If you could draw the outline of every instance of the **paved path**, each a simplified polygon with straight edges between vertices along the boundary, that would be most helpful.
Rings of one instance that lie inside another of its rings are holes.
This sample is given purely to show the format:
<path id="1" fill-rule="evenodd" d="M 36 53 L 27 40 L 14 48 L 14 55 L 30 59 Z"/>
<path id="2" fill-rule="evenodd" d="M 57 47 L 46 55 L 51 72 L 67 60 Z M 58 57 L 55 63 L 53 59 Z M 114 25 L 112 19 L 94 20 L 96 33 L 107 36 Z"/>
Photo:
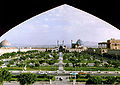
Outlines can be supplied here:
<path id="1" fill-rule="evenodd" d="M 63 71 L 64 70 L 63 63 L 63 53 L 61 51 L 59 54 L 59 61 L 60 59 L 59 64 L 59 71 Z"/>
<path id="2" fill-rule="evenodd" d="M 51 84 L 48 82 L 36 82 L 32 85 L 73 85 L 73 83 L 71 82 L 66 83 L 63 81 L 64 82 L 59 81 L 58 82 L 54 82 Z M 4 82 L 4 84 L 2 85 L 20 85 L 19 82 L 13 81 L 9 82 Z M 75 85 L 85 85 L 85 82 L 78 82 L 80 83 L 76 83 Z"/>
<path id="3" fill-rule="evenodd" d="M 87 74 L 87 73 L 95 75 L 120 75 L 120 71 L 63 71 L 59 73 L 58 71 L 9 71 L 15 75 L 17 75 L 21 73 L 28 73 L 26 72 L 37 73 L 35 74 L 42 72 L 43 73 L 47 73 L 49 76 L 49 74 L 52 75 L 58 75 L 56 74 L 65 75 L 70 75 L 70 73 L 76 73 L 83 72 Z"/>

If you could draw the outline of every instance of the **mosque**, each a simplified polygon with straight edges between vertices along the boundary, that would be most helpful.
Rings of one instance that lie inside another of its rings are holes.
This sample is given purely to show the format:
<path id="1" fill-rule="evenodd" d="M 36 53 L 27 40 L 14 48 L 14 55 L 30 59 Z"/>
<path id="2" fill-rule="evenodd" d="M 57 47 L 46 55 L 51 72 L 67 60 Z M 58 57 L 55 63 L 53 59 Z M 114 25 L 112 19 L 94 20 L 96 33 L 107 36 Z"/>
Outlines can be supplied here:
<path id="1" fill-rule="evenodd" d="M 8 47 L 12 44 L 7 41 L 8 40 L 3 40 L 0 44 L 0 47 Z"/>
<path id="2" fill-rule="evenodd" d="M 74 51 L 79 52 L 87 50 L 87 47 L 83 46 L 82 45 L 81 41 L 82 42 L 79 38 L 76 42 L 77 43 L 73 43 L 73 40 L 71 40 L 71 47 L 67 47 L 67 44 L 66 46 L 64 41 L 63 39 L 62 44 L 59 44 L 59 39 L 57 42 L 57 46 L 52 48 L 45 48 L 41 47 L 43 48 L 37 47 L 38 48 L 30 47 L 18 47 L 12 46 L 12 45 L 9 41 L 5 40 L 1 41 L 0 46 L 0 55 L 5 54 L 3 53 L 8 53 L 22 51 L 37 50 L 42 51 L 43 52 L 47 50 L 45 49 L 53 51 L 61 51 L 59 52 L 67 51 L 71 52 Z"/>
<path id="3" fill-rule="evenodd" d="M 5 39 L 6 40 L 1 41 L 0 46 L 0 55 L 5 54 L 3 53 L 8 53 L 21 51 L 25 51 L 32 50 L 31 48 L 21 48 L 13 46 L 12 45 L 10 42 Z"/>

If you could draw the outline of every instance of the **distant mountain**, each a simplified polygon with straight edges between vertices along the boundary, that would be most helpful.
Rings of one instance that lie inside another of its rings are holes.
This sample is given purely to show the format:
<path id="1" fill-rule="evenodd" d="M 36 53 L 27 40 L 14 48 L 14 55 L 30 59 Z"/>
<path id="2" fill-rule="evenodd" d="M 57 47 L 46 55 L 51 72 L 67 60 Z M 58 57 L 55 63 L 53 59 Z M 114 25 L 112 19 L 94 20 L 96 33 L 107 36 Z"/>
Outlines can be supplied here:
<path id="1" fill-rule="evenodd" d="M 98 42 L 91 42 L 87 41 L 82 43 L 84 44 L 82 45 L 93 48 L 97 48 L 98 46 Z"/>
<path id="2" fill-rule="evenodd" d="M 9 41 L 10 43 L 14 43 L 24 45 L 22 44 L 29 45 L 56 45 L 58 39 L 60 42 L 58 43 L 62 43 L 63 39 L 65 42 L 65 44 L 70 44 L 71 39 L 72 40 L 75 41 L 79 39 L 83 40 L 84 41 L 90 41 L 85 43 L 87 46 L 89 42 L 95 42 L 107 41 L 107 39 L 116 38 L 116 39 L 120 39 L 120 30 L 119 30 L 113 26 L 102 20 L 90 14 L 78 9 L 68 5 L 64 4 L 65 5 L 62 5 L 47 11 L 29 19 L 13 28 L 0 37 L 0 41 L 4 40 L 5 39 Z M 93 43 L 91 43 L 92 46 Z"/>

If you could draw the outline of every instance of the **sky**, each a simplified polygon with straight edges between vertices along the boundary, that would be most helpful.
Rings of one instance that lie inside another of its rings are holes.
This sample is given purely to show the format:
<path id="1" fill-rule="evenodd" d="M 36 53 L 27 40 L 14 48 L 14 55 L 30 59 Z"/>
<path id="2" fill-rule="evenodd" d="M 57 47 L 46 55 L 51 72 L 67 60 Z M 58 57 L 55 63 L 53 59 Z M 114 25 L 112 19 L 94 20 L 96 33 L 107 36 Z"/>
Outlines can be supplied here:
<path id="1" fill-rule="evenodd" d="M 36 15 L 46 11 L 55 7 L 63 4 L 67 4 L 75 7 L 87 12 L 96 16 L 106 21 L 119 29 L 120 29 L 120 0 L 43 0 L 29 0 L 25 2 L 25 0 L 22 1 L 22 0 L 4 0 L 5 1 L 1 2 L 0 19 L 0 35 L 4 34 L 6 32 L 10 29 L 21 23 L 30 18 Z"/>
<path id="2" fill-rule="evenodd" d="M 41 13 L 29 19 L 13 28 L 2 36 L 1 38 L 0 36 L 0 41 L 4 40 L 5 39 L 9 41 L 13 44 L 30 45 L 56 45 L 57 40 L 59 40 L 61 43 L 64 39 L 66 45 L 72 43 L 69 41 L 73 40 L 75 42 L 79 39 L 83 40 L 81 41 L 98 42 L 103 42 L 109 39 L 114 38 L 119 39 L 120 37 L 120 30 L 119 30 L 113 26 L 106 22 L 86 12 L 69 5 L 65 4 L 58 6 L 43 13 Z"/>

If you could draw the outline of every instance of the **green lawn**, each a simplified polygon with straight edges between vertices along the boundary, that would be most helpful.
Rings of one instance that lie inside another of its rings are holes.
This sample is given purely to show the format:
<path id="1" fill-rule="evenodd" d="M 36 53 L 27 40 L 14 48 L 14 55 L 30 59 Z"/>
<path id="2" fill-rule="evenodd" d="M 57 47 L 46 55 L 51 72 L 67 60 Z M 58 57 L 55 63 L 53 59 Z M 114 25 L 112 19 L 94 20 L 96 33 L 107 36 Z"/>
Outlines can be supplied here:
<path id="1" fill-rule="evenodd" d="M 38 69 L 37 67 L 31 68 L 27 68 L 27 70 L 37 70 L 50 71 L 54 71 L 58 70 L 58 67 L 52 66 L 40 66 Z"/>
<path id="2" fill-rule="evenodd" d="M 100 67 L 64 67 L 64 70 L 69 71 L 82 71 L 80 70 L 87 71 L 99 71 L 97 70 L 104 71 L 120 71 L 120 69 L 119 68 L 115 68 L 111 67 L 110 68 Z M 33 67 L 35 68 L 27 68 L 28 71 L 33 70 L 31 71 L 38 70 L 49 71 L 53 71 L 58 70 L 58 67 L 52 66 L 41 66 L 38 68 Z M 22 70 L 25 68 L 21 67 L 5 67 L 9 70 Z"/>
<path id="3" fill-rule="evenodd" d="M 49 71 L 53 71 L 58 70 L 58 67 L 52 66 L 39 66 L 41 67 L 36 68 L 38 67 L 30 68 L 28 66 L 27 70 L 29 71 L 30 69 L 31 71 L 38 70 Z M 21 67 L 5 67 L 9 70 L 23 70 L 25 68 Z"/>
<path id="4" fill-rule="evenodd" d="M 80 70 L 87 71 L 99 71 L 97 70 L 104 71 L 120 71 L 120 69 L 111 67 L 112 68 L 99 67 L 64 67 L 64 70 L 69 71 L 82 71 Z"/>
<path id="5" fill-rule="evenodd" d="M 47 78 L 37 78 L 37 81 L 49 81 L 49 79 Z M 11 78 L 10 81 L 17 81 L 19 79 L 15 78 Z"/>
<path id="6" fill-rule="evenodd" d="M 83 79 L 85 78 L 81 79 L 76 79 L 76 82 L 85 82 L 89 79 Z M 73 82 L 74 79 L 70 79 L 70 82 Z"/>
<path id="7" fill-rule="evenodd" d="M 78 63 L 94 63 L 96 61 L 94 60 L 82 60 L 82 61 Z M 63 60 L 64 63 L 72 63 L 68 60 Z"/>
<path id="8" fill-rule="evenodd" d="M 63 63 L 72 63 L 68 60 L 63 60 Z"/>
<path id="9" fill-rule="evenodd" d="M 94 60 L 86 60 L 88 61 L 83 60 L 79 63 L 94 63 L 96 61 Z"/>
<path id="10" fill-rule="evenodd" d="M 4 67 L 7 68 L 9 70 L 21 70 L 21 71 L 25 68 L 21 67 Z"/>

